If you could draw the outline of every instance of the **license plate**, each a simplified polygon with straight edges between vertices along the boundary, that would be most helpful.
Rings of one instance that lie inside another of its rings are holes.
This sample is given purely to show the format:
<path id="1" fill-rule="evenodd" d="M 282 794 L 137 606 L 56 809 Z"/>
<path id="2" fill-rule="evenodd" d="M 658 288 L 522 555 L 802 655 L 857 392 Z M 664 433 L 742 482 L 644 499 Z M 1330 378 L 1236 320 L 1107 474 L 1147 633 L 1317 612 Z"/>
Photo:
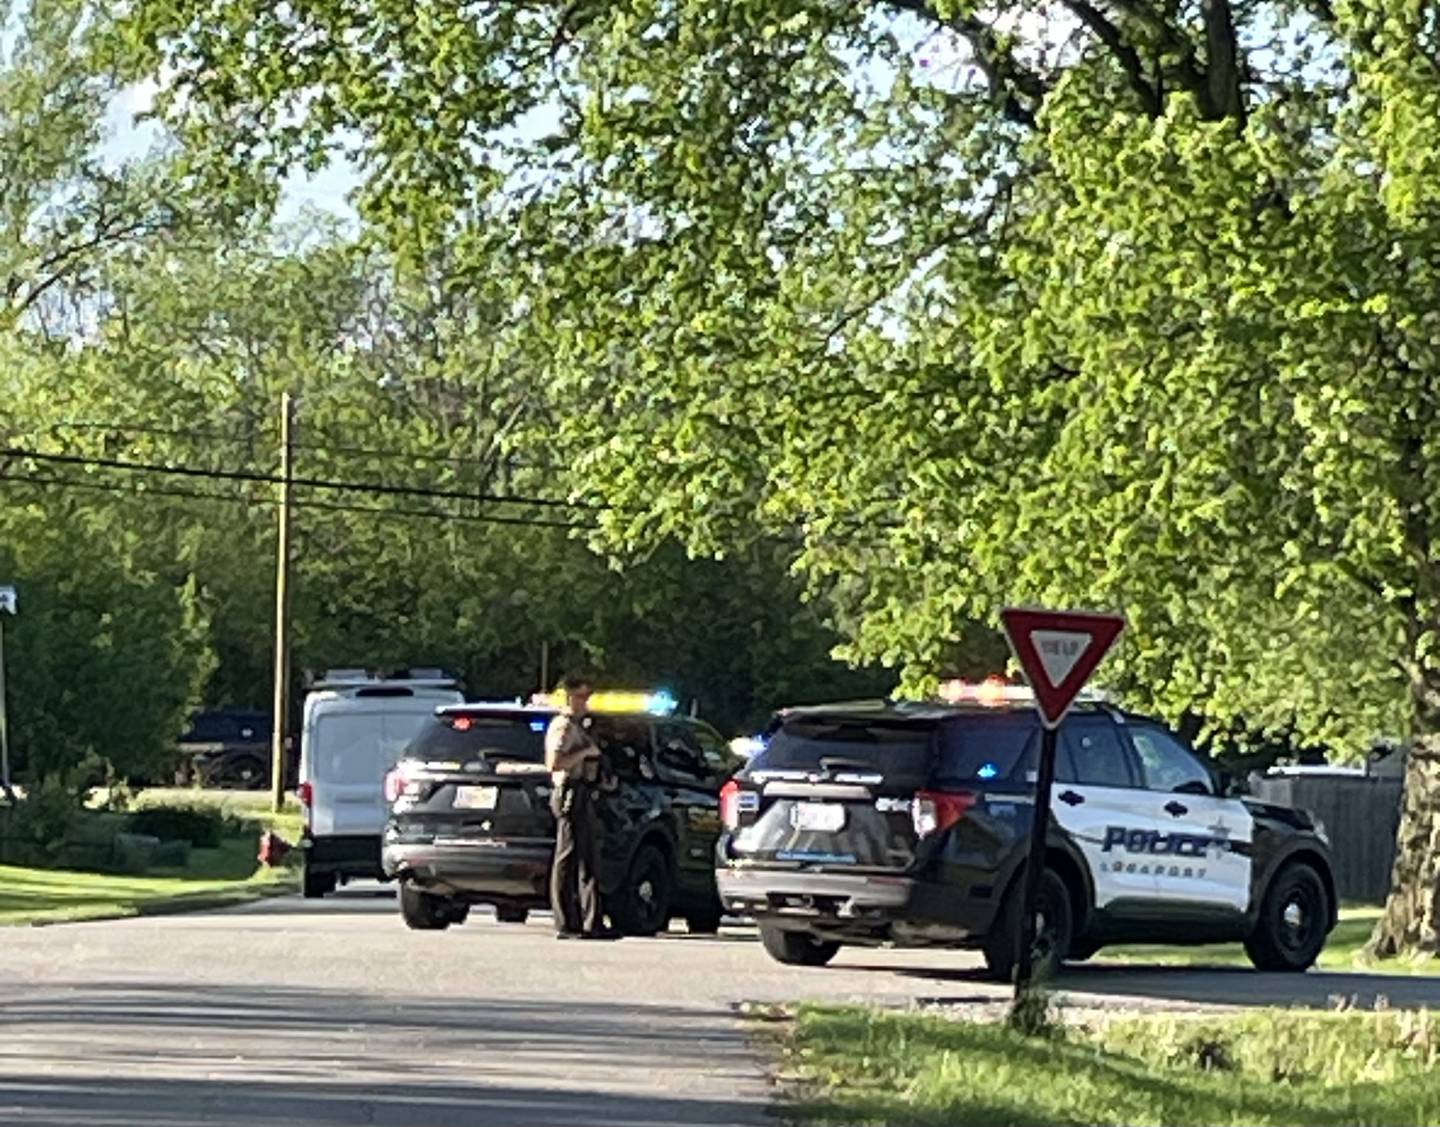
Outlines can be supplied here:
<path id="1" fill-rule="evenodd" d="M 498 788 L 494 786 L 459 786 L 456 790 L 454 805 L 455 809 L 492 810 L 496 807 L 498 798 Z"/>
<path id="2" fill-rule="evenodd" d="M 792 826 L 798 830 L 825 832 L 836 832 L 844 828 L 846 812 L 844 806 L 827 803 L 799 803 L 791 808 Z"/>

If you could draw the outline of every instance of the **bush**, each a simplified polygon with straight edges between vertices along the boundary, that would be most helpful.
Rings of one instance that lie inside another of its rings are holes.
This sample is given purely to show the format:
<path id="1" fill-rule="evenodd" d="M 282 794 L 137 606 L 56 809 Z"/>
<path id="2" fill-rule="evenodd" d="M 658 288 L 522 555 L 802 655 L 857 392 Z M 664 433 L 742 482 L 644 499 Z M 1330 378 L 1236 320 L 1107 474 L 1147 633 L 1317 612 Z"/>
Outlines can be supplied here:
<path id="1" fill-rule="evenodd" d="M 132 833 L 149 836 L 168 841 L 188 841 L 193 848 L 212 848 L 218 846 L 224 836 L 241 828 L 218 807 L 195 805 L 191 806 L 161 806 L 145 807 L 130 814 L 127 819 L 127 830 Z"/>
<path id="2" fill-rule="evenodd" d="M 83 814 L 75 793 L 66 780 L 57 776 L 48 776 L 30 788 L 26 798 L 8 811 L 0 828 L 0 843 L 5 855 L 20 864 L 41 864 L 52 859 Z"/>

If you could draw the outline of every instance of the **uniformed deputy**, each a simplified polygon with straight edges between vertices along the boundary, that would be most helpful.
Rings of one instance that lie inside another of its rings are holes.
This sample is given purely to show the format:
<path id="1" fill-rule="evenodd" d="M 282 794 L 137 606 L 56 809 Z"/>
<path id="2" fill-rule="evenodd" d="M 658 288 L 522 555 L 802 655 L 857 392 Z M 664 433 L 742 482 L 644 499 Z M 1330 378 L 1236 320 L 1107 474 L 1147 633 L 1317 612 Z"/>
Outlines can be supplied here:
<path id="1" fill-rule="evenodd" d="M 603 928 L 598 883 L 599 823 L 596 808 L 596 791 L 599 784 L 600 752 L 585 723 L 592 686 L 588 679 L 574 674 L 565 678 L 566 707 L 550 723 L 545 738 L 546 766 L 553 778 L 552 805 L 558 831 L 551 876 L 550 892 L 558 938 L 611 938 L 611 934 Z"/>

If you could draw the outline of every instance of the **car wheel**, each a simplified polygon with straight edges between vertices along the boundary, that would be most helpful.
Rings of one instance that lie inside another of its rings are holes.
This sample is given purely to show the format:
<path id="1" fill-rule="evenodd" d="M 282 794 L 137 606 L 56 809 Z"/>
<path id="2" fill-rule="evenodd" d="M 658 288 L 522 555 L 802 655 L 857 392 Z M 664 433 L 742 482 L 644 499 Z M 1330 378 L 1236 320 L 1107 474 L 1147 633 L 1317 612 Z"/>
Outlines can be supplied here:
<path id="1" fill-rule="evenodd" d="M 317 872 L 307 865 L 302 864 L 302 896 L 306 899 L 319 899 L 330 893 L 334 892 L 336 887 L 336 875 L 331 872 Z"/>
<path id="2" fill-rule="evenodd" d="M 821 940 L 804 932 L 786 930 L 770 924 L 760 924 L 759 931 L 762 945 L 768 954 L 777 961 L 787 965 L 818 967 L 828 964 L 840 949 L 841 943 L 834 941 Z"/>
<path id="3" fill-rule="evenodd" d="M 408 927 L 415 930 L 444 930 L 453 920 L 449 905 L 444 898 L 421 891 L 408 881 L 400 886 L 399 900 L 402 917 Z"/>
<path id="4" fill-rule="evenodd" d="M 499 905 L 495 908 L 497 922 L 509 924 L 524 924 L 528 921 L 529 910 L 523 906 Z"/>
<path id="5" fill-rule="evenodd" d="M 1054 871 L 1047 869 L 1042 875 L 1036 908 L 1037 920 L 1033 973 L 1038 978 L 1052 976 L 1068 953 L 1072 937 L 1073 917 L 1069 895 L 1064 883 Z M 988 972 L 1001 982 L 1014 982 L 1024 891 L 1023 874 L 1014 881 L 995 924 L 982 947 Z"/>
<path id="6" fill-rule="evenodd" d="M 1246 951 L 1255 968 L 1266 971 L 1301 972 L 1313 965 L 1325 943 L 1329 931 L 1330 909 L 1329 896 L 1323 879 L 1313 867 L 1301 861 L 1284 866 L 1272 880 L 1266 891 L 1255 927 L 1245 944 Z"/>
<path id="7" fill-rule="evenodd" d="M 713 935 L 719 932 L 724 912 L 718 902 L 707 906 L 701 910 L 688 913 L 686 917 L 687 930 L 693 934 Z"/>
<path id="8" fill-rule="evenodd" d="M 614 914 L 620 931 L 632 936 L 653 936 L 667 927 L 670 919 L 673 882 L 672 868 L 668 856 L 655 845 L 648 844 L 642 846 L 635 856 L 624 884 L 620 890 Z"/>

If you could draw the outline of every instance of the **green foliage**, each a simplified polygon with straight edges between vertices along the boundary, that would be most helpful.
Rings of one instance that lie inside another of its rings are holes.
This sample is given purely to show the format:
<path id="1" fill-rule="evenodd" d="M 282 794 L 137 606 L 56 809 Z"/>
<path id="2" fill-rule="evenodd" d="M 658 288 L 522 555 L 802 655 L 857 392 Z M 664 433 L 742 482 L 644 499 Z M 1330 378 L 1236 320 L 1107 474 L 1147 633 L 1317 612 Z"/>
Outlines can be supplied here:
<path id="1" fill-rule="evenodd" d="M 1240 1016 L 1134 1017 L 1067 1026 L 1059 1038 L 1039 1042 L 998 1024 L 963 1018 L 809 1008 L 801 1011 L 788 1046 L 788 1061 L 800 1082 L 797 1112 L 804 1121 L 907 1124 L 1049 1124 L 1053 1123 L 1210 1125 L 1401 1123 L 1428 1123 L 1440 1109 L 1428 1078 L 1440 1049 L 1440 1028 L 1428 1012 L 1318 1014 L 1266 1012 Z"/>
<path id="2" fill-rule="evenodd" d="M 213 805 L 196 804 L 188 806 L 152 806 L 134 811 L 126 817 L 128 832 L 154 837 L 164 841 L 182 840 L 197 848 L 216 848 L 227 833 L 237 833 L 243 828 L 242 824 L 231 820 L 221 808 Z"/>

